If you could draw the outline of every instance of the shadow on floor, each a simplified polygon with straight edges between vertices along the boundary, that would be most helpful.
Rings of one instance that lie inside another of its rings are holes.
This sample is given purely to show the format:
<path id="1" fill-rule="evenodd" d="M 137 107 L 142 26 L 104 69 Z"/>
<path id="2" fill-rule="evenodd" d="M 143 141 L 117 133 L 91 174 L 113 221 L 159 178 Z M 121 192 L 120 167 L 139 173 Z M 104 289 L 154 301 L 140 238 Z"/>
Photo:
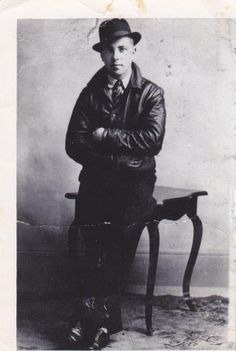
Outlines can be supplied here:
<path id="1" fill-rule="evenodd" d="M 146 335 L 144 312 L 144 295 L 139 295 L 129 294 L 124 296 L 123 305 L 123 319 L 124 331 L 111 336 L 111 342 L 107 349 L 126 350 L 137 349 L 135 350 L 180 349 L 200 349 L 204 350 L 217 349 L 233 349 L 233 345 L 230 345 L 227 340 L 228 299 L 218 296 L 212 296 L 204 298 L 196 298 L 192 300 L 197 308 L 197 312 L 190 312 L 181 297 L 167 296 L 154 297 L 153 319 L 154 333 L 152 337 Z M 69 350 L 64 341 L 67 333 L 69 320 L 72 313 L 73 305 L 73 299 L 28 299 L 23 301 L 18 301 L 17 324 L 18 329 L 17 338 L 18 349 L 23 350 Z"/>

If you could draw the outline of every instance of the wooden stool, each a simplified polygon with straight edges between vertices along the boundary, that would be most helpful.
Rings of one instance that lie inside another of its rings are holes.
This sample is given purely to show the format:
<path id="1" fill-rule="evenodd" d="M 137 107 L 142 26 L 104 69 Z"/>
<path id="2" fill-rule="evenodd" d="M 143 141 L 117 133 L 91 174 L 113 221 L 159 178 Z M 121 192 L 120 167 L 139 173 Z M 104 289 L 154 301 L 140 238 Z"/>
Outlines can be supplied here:
<path id="1" fill-rule="evenodd" d="M 196 261 L 200 246 L 202 237 L 202 223 L 197 214 L 197 201 L 199 196 L 207 195 L 207 191 L 198 191 L 185 189 L 181 189 L 161 186 L 156 186 L 154 192 L 153 196 L 157 202 L 153 221 L 147 224 L 147 227 L 149 235 L 149 263 L 147 284 L 146 291 L 145 314 L 147 333 L 147 335 L 153 335 L 152 320 L 153 296 L 155 283 L 159 248 L 159 231 L 158 226 L 161 220 L 165 219 L 175 221 L 179 219 L 186 214 L 193 224 L 193 240 L 190 254 L 185 271 L 182 286 L 184 299 L 191 311 L 196 311 L 190 296 L 190 285 L 193 269 Z M 78 229 L 78 220 L 76 215 L 79 198 L 77 193 L 65 193 L 66 198 L 75 200 L 75 217 L 69 229 L 68 236 L 68 242 L 70 251 L 72 255 L 76 254 L 74 245 Z"/>

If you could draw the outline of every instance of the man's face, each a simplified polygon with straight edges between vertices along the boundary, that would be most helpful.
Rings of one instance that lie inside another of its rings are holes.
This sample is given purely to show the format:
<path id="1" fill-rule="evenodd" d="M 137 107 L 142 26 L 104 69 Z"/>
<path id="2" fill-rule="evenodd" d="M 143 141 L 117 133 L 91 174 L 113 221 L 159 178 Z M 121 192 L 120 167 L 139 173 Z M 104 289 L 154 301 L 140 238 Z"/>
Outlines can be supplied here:
<path id="1" fill-rule="evenodd" d="M 136 50 L 134 46 L 132 38 L 128 37 L 123 37 L 114 41 L 110 44 L 102 49 L 101 53 L 101 57 L 109 74 L 115 78 L 122 79 L 130 69 L 134 54 Z"/>

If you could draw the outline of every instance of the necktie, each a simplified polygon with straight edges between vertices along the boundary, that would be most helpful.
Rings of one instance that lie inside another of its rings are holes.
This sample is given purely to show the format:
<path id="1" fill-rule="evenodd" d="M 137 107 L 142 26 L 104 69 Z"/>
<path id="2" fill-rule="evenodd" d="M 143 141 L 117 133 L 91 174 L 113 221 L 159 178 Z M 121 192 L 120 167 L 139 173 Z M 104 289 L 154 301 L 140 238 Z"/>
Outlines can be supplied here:
<path id="1" fill-rule="evenodd" d="M 114 105 L 117 105 L 121 96 L 123 92 L 123 85 L 121 80 L 117 80 L 112 90 L 112 98 Z"/>

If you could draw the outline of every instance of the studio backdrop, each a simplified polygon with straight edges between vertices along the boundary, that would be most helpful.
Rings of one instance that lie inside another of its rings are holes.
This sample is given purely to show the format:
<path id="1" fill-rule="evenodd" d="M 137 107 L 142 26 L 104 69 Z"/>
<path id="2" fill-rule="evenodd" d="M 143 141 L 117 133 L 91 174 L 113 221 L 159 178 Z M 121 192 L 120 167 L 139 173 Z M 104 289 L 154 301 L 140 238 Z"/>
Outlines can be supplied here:
<path id="1" fill-rule="evenodd" d="M 65 137 L 68 124 L 76 99 L 93 74 L 102 66 L 101 56 L 92 49 L 92 45 L 98 41 L 98 27 L 102 20 L 90 19 L 64 19 L 26 20 L 22 19 L 18 21 L 17 32 L 18 53 L 17 58 L 18 77 L 17 86 L 17 154 L 18 162 L 17 193 L 18 293 L 24 295 L 66 293 L 70 291 L 67 243 L 67 232 L 74 215 L 74 202 L 63 197 L 66 192 L 77 191 L 79 186 L 78 177 L 81 167 L 65 154 Z M 131 28 L 142 33 L 142 39 L 138 45 L 135 61 L 142 69 L 143 76 L 164 88 L 167 113 L 167 126 L 163 148 L 157 159 L 157 185 L 208 191 L 208 197 L 200 198 L 198 211 L 203 223 L 203 237 L 202 244 L 192 279 L 192 294 L 227 293 L 228 281 L 228 270 L 230 207 L 230 185 L 232 178 L 232 122 L 229 118 L 232 101 L 233 73 L 233 60 L 231 44 L 234 23 L 223 19 L 129 19 Z M 181 283 L 192 241 L 192 225 L 186 216 L 175 222 L 163 221 L 160 226 L 161 241 L 158 268 L 158 284 L 157 293 L 181 293 Z M 143 291 L 146 279 L 148 254 L 148 235 L 144 230 L 130 278 L 130 288 L 138 292 Z"/>

